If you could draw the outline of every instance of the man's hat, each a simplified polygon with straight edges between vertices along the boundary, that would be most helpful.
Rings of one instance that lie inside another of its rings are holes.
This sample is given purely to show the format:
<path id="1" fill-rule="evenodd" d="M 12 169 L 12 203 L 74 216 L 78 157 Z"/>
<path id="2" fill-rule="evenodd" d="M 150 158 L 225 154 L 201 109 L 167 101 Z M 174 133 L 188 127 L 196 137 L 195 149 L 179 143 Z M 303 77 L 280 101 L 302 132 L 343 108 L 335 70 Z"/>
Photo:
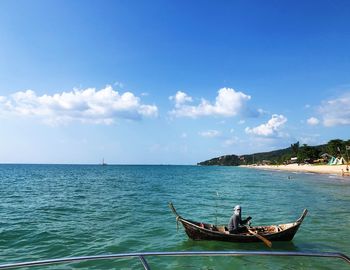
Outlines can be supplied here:
<path id="1" fill-rule="evenodd" d="M 236 205 L 234 208 L 234 210 L 239 210 L 237 209 L 241 210 L 241 206 L 240 205 Z"/>

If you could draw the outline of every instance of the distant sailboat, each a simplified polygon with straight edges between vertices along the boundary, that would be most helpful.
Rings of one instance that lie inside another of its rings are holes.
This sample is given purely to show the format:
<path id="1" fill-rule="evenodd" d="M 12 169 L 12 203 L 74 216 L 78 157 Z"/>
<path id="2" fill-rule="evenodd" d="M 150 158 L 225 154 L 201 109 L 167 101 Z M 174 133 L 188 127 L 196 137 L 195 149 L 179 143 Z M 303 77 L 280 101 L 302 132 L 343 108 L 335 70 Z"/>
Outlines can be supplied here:
<path id="1" fill-rule="evenodd" d="M 102 160 L 102 164 L 100 165 L 105 166 L 108 164 L 104 162 L 104 157 Z"/>

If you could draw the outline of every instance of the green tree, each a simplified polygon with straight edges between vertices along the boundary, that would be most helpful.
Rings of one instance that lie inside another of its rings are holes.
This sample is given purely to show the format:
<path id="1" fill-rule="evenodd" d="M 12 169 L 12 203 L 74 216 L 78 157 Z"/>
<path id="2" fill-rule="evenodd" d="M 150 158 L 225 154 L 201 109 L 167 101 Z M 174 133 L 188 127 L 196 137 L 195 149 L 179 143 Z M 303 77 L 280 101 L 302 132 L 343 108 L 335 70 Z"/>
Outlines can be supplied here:
<path id="1" fill-rule="evenodd" d="M 280 157 L 279 164 L 282 164 L 287 161 L 290 161 L 291 157 L 292 157 L 291 154 L 287 153 L 285 154 L 284 154 Z"/>
<path id="2" fill-rule="evenodd" d="M 294 144 L 291 144 L 292 155 L 295 157 L 298 155 L 299 149 L 299 141 Z"/>
<path id="3" fill-rule="evenodd" d="M 348 164 L 350 161 L 350 148 L 349 150 L 350 144 L 350 140 L 346 140 L 348 141 L 344 141 L 344 145 L 346 153 L 346 157 Z"/>
<path id="4" fill-rule="evenodd" d="M 303 144 L 303 146 L 299 148 L 298 156 L 298 160 L 299 162 L 303 162 L 308 159 L 313 160 L 318 159 L 318 158 L 320 154 L 320 150 L 315 147 L 308 146 L 307 144 Z"/>
<path id="5" fill-rule="evenodd" d="M 342 155 L 340 154 L 345 152 L 345 146 L 343 141 L 339 139 L 333 139 L 335 140 L 330 140 L 327 144 L 327 148 L 328 154 L 329 154 L 336 157 Z"/>

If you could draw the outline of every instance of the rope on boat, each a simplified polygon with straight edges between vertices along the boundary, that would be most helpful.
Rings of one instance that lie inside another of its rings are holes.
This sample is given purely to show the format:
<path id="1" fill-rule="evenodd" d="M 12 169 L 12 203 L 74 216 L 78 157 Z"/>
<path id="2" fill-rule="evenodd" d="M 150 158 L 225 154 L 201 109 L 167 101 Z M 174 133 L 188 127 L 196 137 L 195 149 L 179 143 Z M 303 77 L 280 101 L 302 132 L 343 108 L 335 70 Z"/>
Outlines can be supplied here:
<path id="1" fill-rule="evenodd" d="M 172 203 L 173 202 L 169 202 L 168 204 L 169 208 L 170 208 L 176 217 L 176 226 L 178 232 L 179 229 L 179 219 L 181 218 L 179 214 L 177 212 L 175 208 Z"/>

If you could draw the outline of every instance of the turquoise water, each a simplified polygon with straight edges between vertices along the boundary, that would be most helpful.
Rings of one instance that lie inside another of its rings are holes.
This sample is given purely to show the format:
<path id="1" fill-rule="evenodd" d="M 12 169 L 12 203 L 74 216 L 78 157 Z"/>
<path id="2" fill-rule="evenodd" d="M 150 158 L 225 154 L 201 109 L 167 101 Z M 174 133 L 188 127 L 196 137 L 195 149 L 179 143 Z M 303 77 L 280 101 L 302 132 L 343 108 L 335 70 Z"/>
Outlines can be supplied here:
<path id="1" fill-rule="evenodd" d="M 312 174 L 295 174 L 234 167 L 164 166 L 101 166 L 67 165 L 0 165 L 0 264 L 22 261 L 77 256 L 146 251 L 249 250 L 270 250 L 262 243 L 244 244 L 189 240 L 181 226 L 177 232 L 175 218 L 166 204 L 171 200 L 181 215 L 192 219 L 214 223 L 227 223 L 233 206 L 238 203 L 242 205 L 243 216 L 251 215 L 253 225 L 293 222 L 298 218 L 305 207 L 309 213 L 293 241 L 285 243 L 274 242 L 272 250 L 285 251 L 309 251 L 342 252 L 350 256 L 350 179 Z M 152 269 L 251 269 L 348 269 L 348 265 L 337 259 L 283 258 L 259 257 L 214 257 L 194 258 L 175 257 L 147 259 Z M 47 267 L 40 267 L 40 269 L 142 269 L 139 260 L 134 260 L 89 262 Z"/>

